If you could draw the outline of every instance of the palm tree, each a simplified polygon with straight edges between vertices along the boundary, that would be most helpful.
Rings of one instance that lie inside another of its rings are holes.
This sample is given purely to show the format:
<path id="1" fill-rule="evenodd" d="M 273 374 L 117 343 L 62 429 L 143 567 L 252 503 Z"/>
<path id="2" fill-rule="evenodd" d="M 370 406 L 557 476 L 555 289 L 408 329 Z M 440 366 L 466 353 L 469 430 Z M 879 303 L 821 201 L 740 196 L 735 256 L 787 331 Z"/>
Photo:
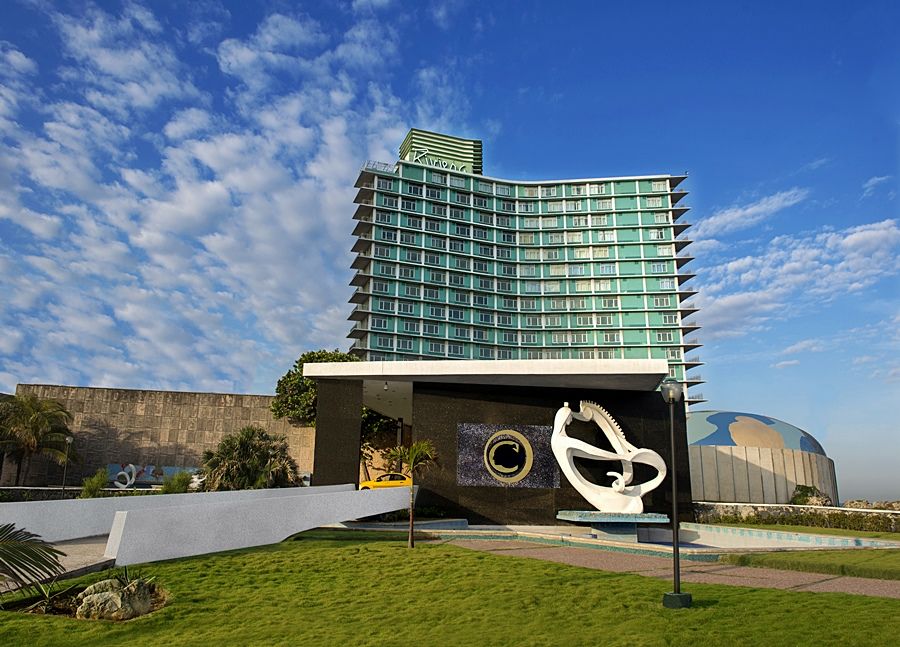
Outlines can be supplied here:
<path id="1" fill-rule="evenodd" d="M 283 436 L 271 436 L 260 427 L 248 426 L 223 438 L 215 451 L 208 450 L 203 453 L 201 474 L 204 478 L 204 488 L 209 491 L 253 489 L 295 486 L 299 484 L 298 466 L 288 452 L 287 442 Z"/>
<path id="2" fill-rule="evenodd" d="M 16 528 L 13 523 L 0 525 L 0 580 L 9 579 L 18 587 L 27 587 L 43 579 L 58 575 L 64 571 L 64 567 L 60 564 L 59 557 L 66 555 L 44 541 L 38 536 L 25 530 Z"/>
<path id="3" fill-rule="evenodd" d="M 416 476 L 437 462 L 437 452 L 430 440 L 421 440 L 412 443 L 409 447 L 399 446 L 389 449 L 384 455 L 386 460 L 390 462 L 399 461 L 406 469 L 405 473 L 410 477 L 409 522 L 408 547 L 414 549 L 414 481 Z"/>
<path id="4" fill-rule="evenodd" d="M 76 457 L 71 451 L 67 456 L 67 447 L 66 438 L 73 435 L 68 426 L 73 417 L 58 401 L 42 399 L 33 394 L 18 395 L 0 404 L 0 440 L 5 451 L 13 456 L 17 463 L 16 484 L 27 481 L 33 455 L 46 455 L 61 465 Z"/>

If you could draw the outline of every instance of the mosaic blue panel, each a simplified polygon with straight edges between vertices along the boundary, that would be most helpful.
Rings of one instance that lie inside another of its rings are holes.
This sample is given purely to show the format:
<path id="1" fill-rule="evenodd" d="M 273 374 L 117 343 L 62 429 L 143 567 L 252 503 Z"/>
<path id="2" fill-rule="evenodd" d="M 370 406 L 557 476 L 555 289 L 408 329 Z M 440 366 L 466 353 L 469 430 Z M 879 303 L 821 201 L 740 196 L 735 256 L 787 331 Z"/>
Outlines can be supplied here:
<path id="1" fill-rule="evenodd" d="M 457 485 L 464 486 L 530 488 L 559 488 L 559 470 L 550 447 L 551 426 L 504 425 L 473 423 L 458 423 L 457 430 L 458 459 L 457 464 Z M 487 463 L 486 453 L 490 455 L 495 465 L 493 472 Z M 526 474 L 522 475 L 527 458 L 526 453 L 531 457 Z M 510 477 L 503 477 L 507 470 Z M 527 442 L 522 443 L 520 436 Z"/>

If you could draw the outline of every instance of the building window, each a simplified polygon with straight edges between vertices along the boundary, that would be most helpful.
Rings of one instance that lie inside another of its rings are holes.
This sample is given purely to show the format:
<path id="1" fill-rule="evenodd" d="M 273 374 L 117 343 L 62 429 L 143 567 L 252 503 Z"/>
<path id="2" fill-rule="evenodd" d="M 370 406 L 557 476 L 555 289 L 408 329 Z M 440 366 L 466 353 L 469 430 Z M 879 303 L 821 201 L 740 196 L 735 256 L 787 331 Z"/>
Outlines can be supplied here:
<path id="1" fill-rule="evenodd" d="M 513 320 L 512 315 L 506 314 L 499 314 L 497 318 L 497 322 L 499 326 L 513 326 Z"/>
<path id="2" fill-rule="evenodd" d="M 576 325 L 586 327 L 593 325 L 593 314 L 580 314 L 576 316 Z"/>
<path id="3" fill-rule="evenodd" d="M 406 261 L 417 263 L 421 262 L 421 253 L 417 250 L 407 249 L 403 250 Z"/>
<path id="4" fill-rule="evenodd" d="M 441 231 L 441 225 L 439 221 L 429 219 L 425 219 L 425 231 L 437 232 Z"/>
<path id="5" fill-rule="evenodd" d="M 462 270 L 469 270 L 470 266 L 469 260 L 465 258 L 458 257 L 454 257 L 454 268 Z"/>
<path id="6" fill-rule="evenodd" d="M 616 231 L 606 230 L 608 231 L 601 231 L 599 236 L 601 241 L 608 242 L 615 242 L 616 238 Z"/>
<path id="7" fill-rule="evenodd" d="M 510 309 L 514 310 L 517 309 L 517 299 L 514 297 L 510 297 L 502 296 L 501 299 L 501 307 L 506 309 Z"/>
<path id="8" fill-rule="evenodd" d="M 660 331 L 656 333 L 656 341 L 659 343 L 672 343 L 674 338 L 672 331 Z"/>
<path id="9" fill-rule="evenodd" d="M 403 338 L 399 338 L 397 341 L 397 350 L 408 351 L 413 351 L 413 342 L 411 339 Z"/>
<path id="10" fill-rule="evenodd" d="M 620 332 L 603 332 L 603 339 L 604 343 L 620 343 Z"/>
<path id="11" fill-rule="evenodd" d="M 428 352 L 432 354 L 444 354 L 444 343 L 437 341 L 428 341 Z"/>
<path id="12" fill-rule="evenodd" d="M 564 240 L 563 233 L 550 233 L 546 235 L 548 244 L 562 244 Z"/>
<path id="13" fill-rule="evenodd" d="M 500 203 L 500 209 L 507 212 L 515 212 L 516 208 L 515 202 L 508 200 L 502 200 Z"/>
<path id="14" fill-rule="evenodd" d="M 404 321 L 403 325 L 403 329 L 405 333 L 414 334 L 418 334 L 420 329 L 419 322 L 415 321 Z"/>
<path id="15" fill-rule="evenodd" d="M 487 333 L 484 329 L 475 328 L 473 331 L 473 340 L 478 341 L 488 341 Z"/>
<path id="16" fill-rule="evenodd" d="M 597 208 L 600 210 L 613 210 L 613 199 L 602 199 L 597 201 Z"/>
<path id="17" fill-rule="evenodd" d="M 470 195 L 466 193 L 457 192 L 454 196 L 454 202 L 467 205 L 470 204 Z"/>
<path id="18" fill-rule="evenodd" d="M 417 201 L 404 199 L 401 202 L 401 209 L 409 211 L 417 211 Z"/>
<path id="19" fill-rule="evenodd" d="M 412 285 L 404 285 L 405 296 L 412 298 L 419 298 L 420 294 L 420 290 L 418 286 Z"/>
<path id="20" fill-rule="evenodd" d="M 551 337 L 551 343 L 556 344 L 568 344 L 569 338 L 568 333 L 562 332 L 558 333 L 553 333 Z"/>
<path id="21" fill-rule="evenodd" d="M 398 203 L 397 198 L 392 196 L 382 196 L 382 202 L 385 207 L 392 208 L 396 208 Z"/>
<path id="22" fill-rule="evenodd" d="M 521 195 L 527 198 L 538 198 L 538 187 L 520 187 Z"/>
<path id="23" fill-rule="evenodd" d="M 666 191 L 667 189 L 667 181 L 651 181 L 651 191 L 655 192 Z"/>
<path id="24" fill-rule="evenodd" d="M 473 263 L 473 269 L 475 272 L 488 273 L 489 271 L 489 263 L 484 261 L 476 260 Z"/>
<path id="25" fill-rule="evenodd" d="M 450 207 L 449 214 L 450 219 L 465 220 L 465 210 L 455 207 Z"/>
<path id="26" fill-rule="evenodd" d="M 431 203 L 431 213 L 436 216 L 442 217 L 446 217 L 447 213 L 447 207 L 444 205 L 435 204 Z"/>
<path id="27" fill-rule="evenodd" d="M 496 223 L 498 227 L 513 227 L 512 220 L 509 216 L 501 215 L 497 215 L 496 219 Z"/>
<path id="28" fill-rule="evenodd" d="M 581 200 L 567 200 L 565 204 L 566 211 L 572 212 L 575 211 L 581 211 L 583 204 Z"/>
<path id="29" fill-rule="evenodd" d="M 385 246 L 375 245 L 374 248 L 374 253 L 375 257 L 384 258 L 389 258 L 391 254 L 390 253 L 390 248 Z"/>
<path id="30" fill-rule="evenodd" d="M 426 287 L 424 290 L 424 298 L 430 300 L 440 300 L 440 291 L 436 288 Z"/>
<path id="31" fill-rule="evenodd" d="M 464 318 L 464 311 L 459 308 L 450 307 L 448 310 L 448 318 L 452 320 L 458 321 L 462 321 Z"/>
<path id="32" fill-rule="evenodd" d="M 393 190 L 393 181 L 389 179 L 378 177 L 376 184 L 377 189 L 389 191 Z"/>
<path id="33" fill-rule="evenodd" d="M 513 277 L 517 276 L 517 270 L 515 265 L 504 264 L 500 264 L 500 274 L 504 276 L 508 276 Z"/>
<path id="34" fill-rule="evenodd" d="M 586 280 L 577 280 L 575 283 L 575 288 L 577 292 L 590 292 L 592 289 L 592 283 L 590 279 Z"/>
<path id="35" fill-rule="evenodd" d="M 659 289 L 675 289 L 675 283 L 674 279 L 668 278 L 670 279 L 659 279 Z"/>
<path id="36" fill-rule="evenodd" d="M 454 295 L 454 302 L 458 304 L 468 304 L 469 300 L 468 293 L 463 292 L 455 291 L 453 297 Z"/>
<path id="37" fill-rule="evenodd" d="M 457 286 L 462 286 L 465 284 L 463 275 L 455 274 L 451 273 L 449 277 L 449 284 Z"/>
<path id="38" fill-rule="evenodd" d="M 583 332 L 571 333 L 571 342 L 574 344 L 587 344 L 589 341 L 589 333 Z"/>
<path id="39" fill-rule="evenodd" d="M 381 211 L 376 211 L 375 218 L 375 223 L 386 224 L 392 224 L 392 217 L 390 213 Z"/>
<path id="40" fill-rule="evenodd" d="M 612 288 L 612 281 L 608 279 L 601 279 L 596 281 L 597 291 L 610 291 Z"/>
<path id="41" fill-rule="evenodd" d="M 595 226 L 607 226 L 609 222 L 609 217 L 606 215 L 593 215 L 592 218 L 592 224 Z"/>
<path id="42" fill-rule="evenodd" d="M 491 278 L 478 277 L 478 288 L 484 290 L 488 290 L 490 291 L 494 289 L 494 280 Z"/>
<path id="43" fill-rule="evenodd" d="M 398 303 L 397 310 L 399 314 L 410 315 L 414 313 L 414 308 L 413 304 L 405 301 L 399 301 Z"/>
<path id="44" fill-rule="evenodd" d="M 586 266 L 582 264 L 569 264 L 569 276 L 575 277 L 582 276 L 586 275 Z"/>
<path id="45" fill-rule="evenodd" d="M 597 314 L 597 321 L 599 326 L 609 326 L 613 325 L 614 317 L 611 315 Z"/>
<path id="46" fill-rule="evenodd" d="M 646 204 L 647 208 L 660 208 L 663 206 L 662 201 L 662 197 L 646 197 Z"/>
<path id="47" fill-rule="evenodd" d="M 457 252 L 465 252 L 465 243 L 459 240 L 451 239 L 449 242 L 449 247 L 450 251 Z"/>
<path id="48" fill-rule="evenodd" d="M 479 208 L 489 208 L 489 199 L 482 196 L 474 196 L 473 206 Z"/>
<path id="49" fill-rule="evenodd" d="M 619 304 L 618 297 L 603 297 L 601 300 L 601 308 L 617 308 Z"/>
<path id="50" fill-rule="evenodd" d="M 496 194 L 500 196 L 511 196 L 511 187 L 504 185 L 496 185 Z"/>
<path id="51" fill-rule="evenodd" d="M 668 307 L 670 304 L 670 296 L 653 296 L 653 303 L 654 307 Z"/>
<path id="52" fill-rule="evenodd" d="M 547 202 L 547 211 L 550 213 L 557 213 L 563 211 L 563 201 L 556 201 L 554 202 Z"/>
<path id="53" fill-rule="evenodd" d="M 534 213 L 535 209 L 533 208 L 535 207 L 534 203 L 528 202 L 519 202 L 517 209 L 518 213 Z"/>
<path id="54" fill-rule="evenodd" d="M 650 269 L 651 273 L 665 273 L 667 270 L 667 262 L 654 262 L 650 264 Z"/>
<path id="55" fill-rule="evenodd" d="M 525 217 L 522 222 L 523 222 L 523 227 L 527 229 L 535 229 L 539 228 L 540 224 L 540 219 L 536 217 Z M 533 244 L 534 239 L 532 234 L 531 242 L 526 242 L 526 240 L 523 236 L 522 244 Z"/>
<path id="56" fill-rule="evenodd" d="M 678 314 L 663 314 L 663 325 L 677 325 L 678 321 Z"/>
<path id="57" fill-rule="evenodd" d="M 489 234 L 487 230 L 479 227 L 474 227 L 472 231 L 473 237 L 477 239 L 484 240 L 489 240 L 490 238 Z"/>
<path id="58" fill-rule="evenodd" d="M 496 247 L 496 257 L 499 259 L 512 259 L 513 257 L 512 251 L 510 248 L 500 247 Z"/>
<path id="59" fill-rule="evenodd" d="M 462 344 L 450 343 L 448 345 L 448 354 L 455 356 L 462 356 L 464 353 L 464 347 Z"/>
<path id="60" fill-rule="evenodd" d="M 449 181 L 451 187 L 458 188 L 464 188 L 467 186 L 465 178 L 457 176 L 450 176 Z"/>
<path id="61" fill-rule="evenodd" d="M 607 193 L 607 184 L 590 184 L 589 187 L 589 191 L 591 195 L 601 195 Z"/>
<path id="62" fill-rule="evenodd" d="M 453 336 L 458 339 L 469 339 L 469 329 L 465 327 L 459 326 L 454 326 L 453 331 Z"/>
<path id="63" fill-rule="evenodd" d="M 431 182 L 437 184 L 446 185 L 446 175 L 441 173 L 435 172 L 431 172 L 430 175 Z"/>
<path id="64" fill-rule="evenodd" d="M 391 336 L 376 335 L 376 346 L 380 348 L 389 349 L 393 349 L 393 340 Z"/>
<path id="65" fill-rule="evenodd" d="M 520 298 L 520 310 L 530 310 L 532 311 L 537 309 L 537 300 L 533 298 Z"/>
<path id="66" fill-rule="evenodd" d="M 657 256 L 672 256 L 674 253 L 674 247 L 671 245 L 658 245 L 656 248 Z"/>
<path id="67" fill-rule="evenodd" d="M 407 184 L 407 193 L 411 195 L 422 196 L 423 191 L 423 187 L 421 185 L 411 184 Z"/>
<path id="68" fill-rule="evenodd" d="M 555 310 L 565 310 L 567 303 L 565 298 L 554 298 L 549 300 L 550 309 Z"/>
<path id="69" fill-rule="evenodd" d="M 537 333 L 523 332 L 521 335 L 521 339 L 523 344 L 536 344 L 538 338 Z"/>
<path id="70" fill-rule="evenodd" d="M 611 275 L 615 274 L 615 267 L 616 267 L 614 263 L 601 263 L 598 267 L 599 273 L 602 275 Z"/>
<path id="71" fill-rule="evenodd" d="M 442 259 L 439 254 L 429 253 L 425 253 L 425 263 L 431 265 L 442 265 Z"/>
<path id="72" fill-rule="evenodd" d="M 470 234 L 470 230 L 468 225 L 454 224 L 454 232 L 457 236 L 461 236 L 468 237 Z"/>
<path id="73" fill-rule="evenodd" d="M 493 325 L 494 321 L 493 314 L 488 312 L 479 312 L 479 323 L 487 325 Z"/>
<path id="74" fill-rule="evenodd" d="M 486 307 L 490 306 L 490 299 L 488 296 L 481 294 L 474 294 L 473 299 L 473 303 L 475 306 Z"/>
<path id="75" fill-rule="evenodd" d="M 380 239 L 387 241 L 392 242 L 396 241 L 397 236 L 395 230 L 385 229 L 380 229 Z"/>
<path id="76" fill-rule="evenodd" d="M 433 318 L 438 318 L 443 319 L 445 316 L 445 310 L 443 306 L 431 305 L 429 307 L 429 316 Z"/>
<path id="77" fill-rule="evenodd" d="M 680 360 L 682 356 L 681 353 L 681 349 L 677 348 L 666 348 L 666 358 L 672 360 Z"/>
<path id="78" fill-rule="evenodd" d="M 574 196 L 582 196 L 586 195 L 586 191 L 585 186 L 581 185 L 575 185 L 571 187 L 571 194 Z"/>
<path id="79" fill-rule="evenodd" d="M 670 221 L 668 213 L 654 213 L 654 224 L 668 224 Z"/>
<path id="80" fill-rule="evenodd" d="M 372 329 L 379 330 L 388 330 L 388 319 L 383 317 L 372 317 L 370 321 Z"/>
<path id="81" fill-rule="evenodd" d="M 665 240 L 665 234 L 664 230 L 658 229 L 651 229 L 648 231 L 649 239 L 652 240 Z"/>
<path id="82" fill-rule="evenodd" d="M 544 294 L 556 293 L 560 292 L 561 285 L 559 281 L 546 281 L 544 284 Z"/>
<path id="83" fill-rule="evenodd" d="M 597 352 L 598 359 L 615 359 L 617 355 L 617 351 L 609 350 L 598 349 Z"/>
<path id="84" fill-rule="evenodd" d="M 423 331 L 424 335 L 429 336 L 435 336 L 439 334 L 439 324 L 427 323 L 426 321 L 423 325 Z"/>

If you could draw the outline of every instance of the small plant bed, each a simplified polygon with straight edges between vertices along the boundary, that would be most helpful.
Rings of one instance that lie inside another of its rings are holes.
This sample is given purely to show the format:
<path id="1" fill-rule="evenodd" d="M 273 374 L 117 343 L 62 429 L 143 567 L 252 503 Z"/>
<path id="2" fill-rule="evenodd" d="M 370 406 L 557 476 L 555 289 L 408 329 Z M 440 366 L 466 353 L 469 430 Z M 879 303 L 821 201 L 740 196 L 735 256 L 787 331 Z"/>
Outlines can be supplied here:
<path id="1" fill-rule="evenodd" d="M 166 591 L 154 583 L 153 578 L 147 579 L 140 577 L 129 579 L 126 572 L 114 578 L 108 578 L 92 583 L 79 579 L 72 583 L 37 584 L 29 591 L 10 594 L 0 599 L 0 606 L 3 610 L 30 614 L 64 616 L 89 620 L 128 620 L 151 613 L 165 606 L 167 599 Z"/>
<path id="2" fill-rule="evenodd" d="M 722 555 L 721 561 L 738 565 L 838 575 L 879 579 L 900 580 L 900 549 L 865 548 L 861 549 L 769 552 L 763 553 Z"/>
<path id="3" fill-rule="evenodd" d="M 821 527 L 797 525 L 730 522 L 719 522 L 712 525 L 752 528 L 756 529 L 811 534 L 876 539 L 900 542 L 900 532 L 855 530 L 840 528 Z"/>

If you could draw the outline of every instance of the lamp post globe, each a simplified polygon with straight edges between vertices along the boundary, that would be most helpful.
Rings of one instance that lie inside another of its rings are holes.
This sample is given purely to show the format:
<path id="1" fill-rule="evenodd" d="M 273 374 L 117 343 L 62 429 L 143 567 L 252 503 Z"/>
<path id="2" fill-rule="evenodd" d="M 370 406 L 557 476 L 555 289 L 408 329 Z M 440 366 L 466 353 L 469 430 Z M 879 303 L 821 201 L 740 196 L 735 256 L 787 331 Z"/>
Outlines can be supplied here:
<path id="1" fill-rule="evenodd" d="M 692 600 L 691 594 L 681 592 L 680 587 L 679 523 L 678 518 L 678 503 L 674 417 L 675 404 L 682 399 L 684 392 L 682 385 L 673 378 L 669 377 L 664 380 L 660 386 L 660 392 L 664 400 L 669 405 L 670 421 L 670 469 L 672 488 L 672 541 L 673 563 L 673 592 L 665 593 L 663 597 L 663 605 L 667 608 L 687 608 L 691 606 Z"/>

